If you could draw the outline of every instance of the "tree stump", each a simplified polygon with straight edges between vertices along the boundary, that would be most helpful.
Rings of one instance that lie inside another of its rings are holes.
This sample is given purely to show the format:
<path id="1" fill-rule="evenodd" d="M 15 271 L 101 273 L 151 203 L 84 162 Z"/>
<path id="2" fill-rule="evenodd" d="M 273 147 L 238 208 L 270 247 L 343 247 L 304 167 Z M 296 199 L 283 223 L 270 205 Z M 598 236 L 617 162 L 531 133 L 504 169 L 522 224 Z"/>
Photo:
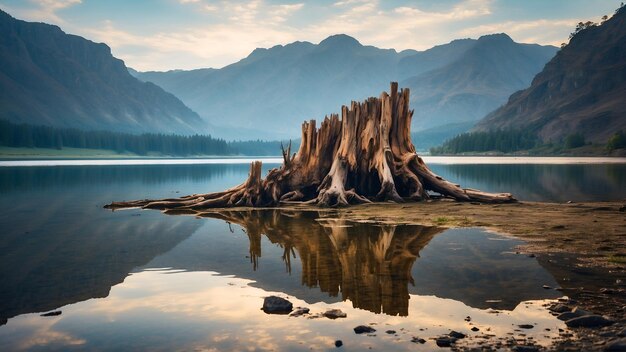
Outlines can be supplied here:
<path id="1" fill-rule="evenodd" d="M 434 194 L 459 201 L 473 201 L 489 203 L 503 203 L 516 201 L 510 193 L 493 194 L 471 189 L 464 189 L 433 173 L 416 153 L 410 137 L 410 128 L 413 111 L 409 109 L 409 89 L 398 90 L 397 82 L 392 82 L 390 94 L 383 92 L 379 98 L 372 97 L 361 103 L 352 102 L 350 107 L 342 106 L 341 120 L 337 114 L 327 115 L 318 129 L 314 119 L 303 123 L 301 143 L 298 152 L 291 155 L 291 145 L 282 149 L 283 161 L 281 167 L 270 170 L 265 179 L 261 178 L 261 161 L 251 163 L 249 178 L 242 184 L 221 192 L 191 195 L 172 199 L 114 202 L 104 207 L 112 209 L 139 207 L 165 210 L 172 212 L 193 213 L 203 209 L 247 206 L 252 207 L 273 207 L 281 204 L 295 202 L 322 206 L 335 207 L 379 201 L 400 202 L 430 199 Z"/>

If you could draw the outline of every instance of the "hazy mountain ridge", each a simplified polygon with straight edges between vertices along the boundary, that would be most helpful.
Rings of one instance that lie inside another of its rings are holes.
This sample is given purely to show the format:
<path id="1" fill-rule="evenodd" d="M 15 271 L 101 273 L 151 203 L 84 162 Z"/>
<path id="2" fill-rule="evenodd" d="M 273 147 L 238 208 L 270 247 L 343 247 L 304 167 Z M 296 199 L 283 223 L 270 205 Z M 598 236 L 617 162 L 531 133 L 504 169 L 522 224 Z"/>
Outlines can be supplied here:
<path id="1" fill-rule="evenodd" d="M 407 50 L 400 52 L 363 45 L 348 35 L 334 35 L 316 45 L 306 42 L 296 42 L 283 46 L 279 45 L 268 49 L 256 49 L 247 58 L 218 70 L 206 69 L 187 71 L 149 72 L 136 74 L 140 79 L 153 82 L 174 93 L 189 106 L 214 125 L 227 128 L 234 134 L 230 138 L 257 138 L 257 133 L 275 138 L 298 137 L 300 122 L 313 118 L 319 120 L 329 113 L 338 112 L 341 105 L 374 96 L 387 89 L 390 81 L 400 81 L 402 86 L 414 90 L 411 105 L 415 110 L 414 130 L 454 123 L 476 121 L 503 103 L 510 94 L 529 85 L 532 78 L 557 50 L 552 46 L 516 44 L 506 35 L 457 40 L 422 52 Z M 500 55 L 501 62 L 494 60 L 487 65 L 481 62 L 477 53 L 483 50 L 499 51 L 497 42 L 491 47 L 483 45 L 493 37 L 508 37 L 506 55 Z M 511 66 L 518 66 L 513 79 L 494 79 L 485 69 L 503 64 L 505 72 Z M 521 60 L 530 60 L 529 64 L 518 65 Z M 239 136 L 235 127 L 244 129 Z M 496 82 L 498 86 L 491 88 L 491 82 Z"/>
<path id="2" fill-rule="evenodd" d="M 154 84 L 139 81 L 130 74 L 122 61 L 113 57 L 108 46 L 92 42 L 81 37 L 64 33 L 59 27 L 42 23 L 34 23 L 18 20 L 0 10 L 0 118 L 20 123 L 79 128 L 89 130 L 102 129 L 124 132 L 156 132 L 189 134 L 198 132 L 199 127 L 205 130 L 204 121 L 173 95 Z"/>
<path id="3" fill-rule="evenodd" d="M 517 92 L 510 97 L 507 104 L 487 116 L 476 126 L 476 130 L 510 129 L 530 129 L 536 132 L 543 141 L 557 141 L 571 134 L 582 133 L 588 141 L 605 143 L 610 136 L 622 129 L 626 130 L 626 74 L 626 12 L 623 8 L 610 19 L 601 25 L 588 28 L 575 35 L 567 46 L 560 50 L 557 54 L 533 80 L 532 84 L 528 89 Z"/>
<path id="4" fill-rule="evenodd" d="M 539 72 L 556 51 L 555 47 L 516 43 L 505 34 L 496 34 L 481 37 L 470 47 L 453 61 L 443 66 L 401 82 L 402 86 L 411 87 L 411 102 L 415 110 L 414 120 L 417 128 L 430 128 L 440 126 L 442 121 L 449 123 L 465 123 L 477 121 L 504 103 L 511 93 L 529 86 L 534 75 Z"/>

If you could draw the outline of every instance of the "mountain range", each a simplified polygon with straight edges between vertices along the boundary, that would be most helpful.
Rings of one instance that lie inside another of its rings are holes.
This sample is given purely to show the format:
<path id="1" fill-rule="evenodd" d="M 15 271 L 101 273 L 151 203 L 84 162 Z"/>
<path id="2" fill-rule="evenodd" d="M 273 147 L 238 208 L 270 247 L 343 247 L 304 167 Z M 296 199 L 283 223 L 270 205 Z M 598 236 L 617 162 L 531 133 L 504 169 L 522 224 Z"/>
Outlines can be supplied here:
<path id="1" fill-rule="evenodd" d="M 316 45 L 308 42 L 296 42 L 267 49 L 256 49 L 246 58 L 220 69 L 176 70 L 164 72 L 134 72 L 139 79 L 156 84 L 171 92 L 213 125 L 220 127 L 221 136 L 228 138 L 287 138 L 299 136 L 300 122 L 313 118 L 319 120 L 328 114 L 339 111 L 340 106 L 349 104 L 351 100 L 361 100 L 387 90 L 390 81 L 400 81 L 400 86 L 412 89 L 411 106 L 416 111 L 412 126 L 415 131 L 455 123 L 470 126 L 492 110 L 505 103 L 510 94 L 529 85 L 533 77 L 556 52 L 556 47 L 516 43 L 503 33 L 472 39 L 456 40 L 425 51 L 406 50 L 401 52 L 364 45 L 348 35 L 335 35 L 327 38 Z"/>
<path id="2" fill-rule="evenodd" d="M 205 122 L 175 96 L 154 84 L 140 81 L 130 74 L 124 62 L 112 56 L 110 48 L 106 45 L 92 42 L 81 37 L 64 33 L 59 27 L 42 23 L 34 23 L 18 20 L 0 10 L 0 119 L 29 124 L 76 128 L 87 130 L 102 130 L 137 133 L 142 132 L 154 132 L 188 134 L 206 132 Z"/>
<path id="3" fill-rule="evenodd" d="M 524 129 L 533 131 L 545 142 L 558 141 L 572 134 L 582 134 L 587 141 L 605 143 L 610 136 L 621 130 L 626 130 L 626 7 L 621 7 L 613 16 L 601 25 L 592 25 L 577 32 L 569 41 L 533 80 L 530 87 L 512 95 L 506 104 L 488 115 L 475 127 L 477 131 L 500 129 Z"/>

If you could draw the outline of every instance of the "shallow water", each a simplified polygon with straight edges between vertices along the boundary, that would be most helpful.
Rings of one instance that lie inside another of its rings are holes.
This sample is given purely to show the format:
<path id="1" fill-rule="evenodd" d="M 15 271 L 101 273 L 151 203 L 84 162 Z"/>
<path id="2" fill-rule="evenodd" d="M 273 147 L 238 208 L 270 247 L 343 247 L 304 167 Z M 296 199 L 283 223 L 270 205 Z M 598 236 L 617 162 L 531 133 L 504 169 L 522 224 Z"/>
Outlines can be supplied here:
<path id="1" fill-rule="evenodd" d="M 487 333 L 503 337 L 532 338 L 540 344 L 549 343 L 564 326 L 542 306 L 560 296 L 560 292 L 543 286 L 558 287 L 556 279 L 536 259 L 514 253 L 520 241 L 477 229 L 446 230 L 412 225 L 395 226 L 345 222 L 332 214 L 274 212 L 226 213 L 217 218 L 197 218 L 186 216 L 167 216 L 155 211 L 133 210 L 110 212 L 101 207 L 112 200 L 166 197 L 198 192 L 224 189 L 245 179 L 249 167 L 244 164 L 224 165 L 173 165 L 18 167 L 0 168 L 0 222 L 2 230 L 0 241 L 0 350 L 76 349 L 103 350 L 134 349 L 157 350 L 217 348 L 223 350 L 250 348 L 288 350 L 333 348 L 335 339 L 342 339 L 345 349 L 358 350 L 370 347 L 383 350 L 420 349 L 429 350 L 435 347 L 432 338 L 456 330 L 475 336 Z M 542 197 L 550 196 L 548 179 L 570 174 L 567 185 L 586 197 L 624 196 L 624 165 L 593 165 L 535 166 L 507 171 L 508 166 L 488 165 L 496 171 L 482 171 L 480 166 L 432 165 L 436 172 L 455 180 L 485 184 L 487 190 L 497 191 L 499 187 L 516 187 L 529 198 L 536 196 L 522 180 L 537 178 L 543 181 Z M 267 315 L 260 310 L 264 297 L 273 294 L 288 298 L 297 306 L 308 306 L 314 315 L 336 307 L 347 313 L 347 318 L 335 319 Z M 527 173 L 533 176 L 500 183 L 486 176 L 495 173 Z M 360 324 L 375 324 L 376 336 L 357 336 L 351 329 Z M 602 179 L 607 189 L 587 194 L 583 183 Z M 414 335 L 428 340 L 424 346 L 410 342 Z M 61 316 L 41 317 L 41 312 L 62 311 Z M 536 324 L 535 328 L 521 331 L 517 324 Z M 472 337 L 461 342 L 471 345 L 484 339 Z M 480 328 L 480 332 L 470 332 L 472 325 Z"/>

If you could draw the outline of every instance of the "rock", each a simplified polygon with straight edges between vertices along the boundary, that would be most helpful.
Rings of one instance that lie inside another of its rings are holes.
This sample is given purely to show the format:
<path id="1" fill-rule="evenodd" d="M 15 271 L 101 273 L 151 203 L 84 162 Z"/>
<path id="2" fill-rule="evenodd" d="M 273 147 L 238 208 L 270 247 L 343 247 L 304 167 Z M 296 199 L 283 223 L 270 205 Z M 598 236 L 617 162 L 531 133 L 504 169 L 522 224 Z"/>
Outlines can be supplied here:
<path id="1" fill-rule="evenodd" d="M 626 212 L 626 205 L 624 205 L 620 207 L 619 210 L 621 212 Z"/>
<path id="2" fill-rule="evenodd" d="M 454 338 L 457 339 L 462 339 L 466 337 L 466 335 L 462 333 L 455 331 L 451 331 L 449 334 L 449 336 Z"/>
<path id="3" fill-rule="evenodd" d="M 619 333 L 618 331 L 617 336 L 622 337 L 626 337 L 626 328 L 622 329 Z"/>
<path id="4" fill-rule="evenodd" d="M 386 333 L 389 334 L 396 334 L 396 331 L 394 330 L 387 330 Z"/>
<path id="5" fill-rule="evenodd" d="M 572 310 L 572 313 L 576 314 L 578 316 L 593 315 L 593 313 L 589 311 L 581 309 L 582 308 L 576 307 Z"/>
<path id="6" fill-rule="evenodd" d="M 599 315 L 586 315 L 582 316 L 568 320 L 565 322 L 568 327 L 584 327 L 591 328 L 611 325 L 615 322 Z"/>
<path id="7" fill-rule="evenodd" d="M 626 351 L 626 338 L 622 338 L 620 339 L 614 340 L 608 343 L 605 348 L 604 351 L 608 352 L 621 351 Z"/>
<path id="8" fill-rule="evenodd" d="M 39 316 L 46 317 L 58 316 L 62 314 L 62 311 L 53 311 L 52 312 L 44 313 Z"/>
<path id="9" fill-rule="evenodd" d="M 546 285 L 541 286 L 545 289 L 552 289 L 552 287 L 547 285 Z"/>
<path id="10" fill-rule="evenodd" d="M 310 311 L 310 309 L 305 307 L 298 307 L 289 315 L 293 317 L 298 317 L 309 313 Z"/>
<path id="11" fill-rule="evenodd" d="M 369 326 L 364 325 L 360 325 L 354 328 L 354 332 L 357 334 L 370 333 L 372 333 L 376 331 L 377 330 Z"/>
<path id="12" fill-rule="evenodd" d="M 477 327 L 472 327 L 471 330 L 475 332 L 479 331 L 480 329 Z"/>
<path id="13" fill-rule="evenodd" d="M 449 337 L 440 337 L 436 339 L 436 342 L 437 346 L 442 347 L 450 347 L 456 340 L 456 339 Z"/>
<path id="14" fill-rule="evenodd" d="M 557 318 L 558 319 L 562 321 L 567 321 L 571 319 L 579 317 L 580 316 L 572 312 L 565 312 L 558 315 Z"/>
<path id="15" fill-rule="evenodd" d="M 537 255 L 530 253 L 532 254 L 528 254 L 527 257 L 531 258 L 535 258 L 536 256 Z"/>
<path id="16" fill-rule="evenodd" d="M 535 352 L 539 351 L 539 348 L 537 346 L 527 345 L 518 345 L 514 347 L 513 346 L 512 351 L 519 352 Z"/>
<path id="17" fill-rule="evenodd" d="M 422 344 L 426 343 L 426 340 L 422 338 L 417 337 L 413 337 L 411 341 L 411 342 L 416 343 Z"/>
<path id="18" fill-rule="evenodd" d="M 464 320 L 467 322 L 471 321 L 471 317 L 469 316 L 467 316 Z"/>
<path id="19" fill-rule="evenodd" d="M 270 314 L 287 314 L 291 312 L 293 308 L 293 304 L 289 301 L 283 298 L 276 296 L 269 296 L 264 299 L 263 307 L 262 309 L 265 313 Z"/>
<path id="20" fill-rule="evenodd" d="M 528 324 L 522 324 L 517 326 L 520 328 L 523 329 L 530 329 L 534 328 L 534 325 Z"/>
<path id="21" fill-rule="evenodd" d="M 335 343 L 335 347 L 341 347 L 343 344 L 342 340 L 336 340 Z"/>
<path id="22" fill-rule="evenodd" d="M 554 305 L 550 306 L 549 310 L 553 312 L 558 313 L 570 312 L 571 310 L 571 308 L 563 304 L 559 303 L 555 304 L 552 304 Z"/>
<path id="23" fill-rule="evenodd" d="M 322 314 L 326 317 L 330 319 L 345 318 L 347 317 L 347 314 L 343 312 L 339 309 L 330 309 L 325 312 Z"/>

